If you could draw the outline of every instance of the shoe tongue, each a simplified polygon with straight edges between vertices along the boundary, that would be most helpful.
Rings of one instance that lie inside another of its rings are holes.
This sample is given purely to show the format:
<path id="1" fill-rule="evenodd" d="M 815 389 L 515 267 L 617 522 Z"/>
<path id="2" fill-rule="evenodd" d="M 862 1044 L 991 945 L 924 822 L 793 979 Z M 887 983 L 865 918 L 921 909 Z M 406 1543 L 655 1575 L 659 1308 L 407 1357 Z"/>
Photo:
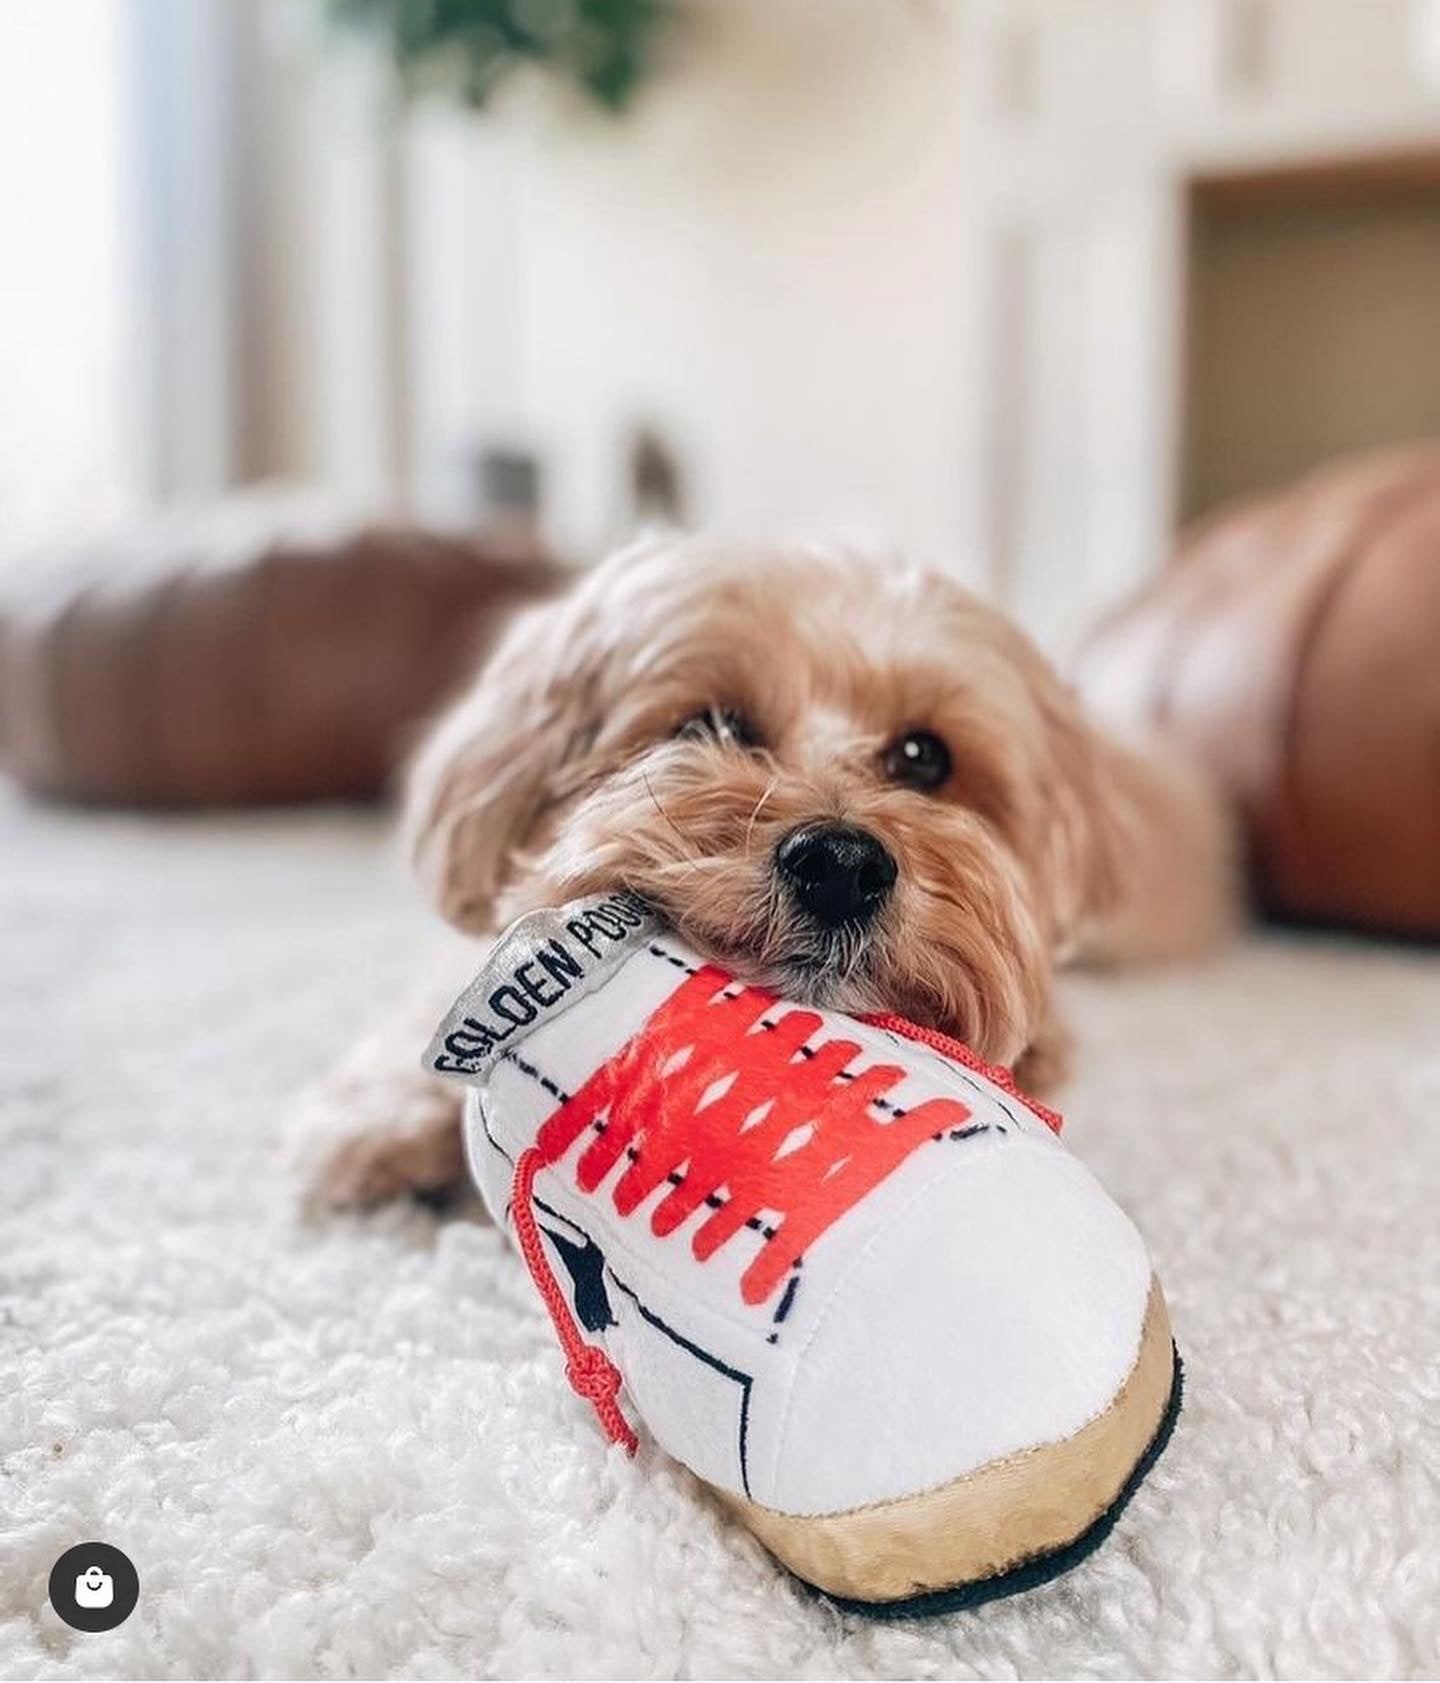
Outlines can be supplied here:
<path id="1" fill-rule="evenodd" d="M 663 932 L 663 922 L 641 898 L 624 890 L 526 914 L 509 926 L 493 945 L 480 971 L 455 1002 L 434 1035 L 423 1059 L 426 1068 L 470 1085 L 482 1085 L 491 1062 L 590 993 L 605 985 L 625 962 Z"/>

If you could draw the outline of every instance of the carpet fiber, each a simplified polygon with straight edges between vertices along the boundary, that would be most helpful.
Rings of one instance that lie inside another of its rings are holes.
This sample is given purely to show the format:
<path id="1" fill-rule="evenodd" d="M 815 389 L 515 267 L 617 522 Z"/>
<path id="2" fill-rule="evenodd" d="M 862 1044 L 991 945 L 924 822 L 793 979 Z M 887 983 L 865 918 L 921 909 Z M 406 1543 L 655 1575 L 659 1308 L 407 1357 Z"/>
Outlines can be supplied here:
<path id="1" fill-rule="evenodd" d="M 1434 952 L 1266 935 L 1199 970 L 1068 983 L 1081 1040 L 1080 1074 L 1066 1098 L 1070 1140 L 1150 1238 L 1187 1365 L 1187 1405 L 1168 1451 L 1100 1551 L 1066 1578 L 1013 1600 L 931 1622 L 870 1623 L 803 1594 L 656 1452 L 609 1452 L 570 1392 L 529 1279 L 491 1227 L 413 1208 L 315 1230 L 300 1226 L 269 1146 L 284 1100 L 412 973 L 425 927 L 376 823 L 346 816 L 153 822 L 45 814 L 0 801 L 0 1675 L 26 1677 L 1416 1676 L 1440 1669 L 1440 964 Z M 107 1636 L 71 1632 L 44 1603 L 51 1562 L 88 1538 L 120 1545 L 139 1567 L 141 1600 L 129 1622 Z"/>

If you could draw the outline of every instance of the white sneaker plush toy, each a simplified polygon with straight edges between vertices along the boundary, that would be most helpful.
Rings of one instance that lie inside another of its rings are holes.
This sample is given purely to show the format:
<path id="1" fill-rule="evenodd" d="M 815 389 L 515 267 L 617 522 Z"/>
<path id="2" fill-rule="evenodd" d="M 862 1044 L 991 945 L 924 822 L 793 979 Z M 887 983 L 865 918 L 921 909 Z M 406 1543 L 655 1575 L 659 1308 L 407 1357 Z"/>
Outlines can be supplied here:
<path id="1" fill-rule="evenodd" d="M 634 1450 L 636 1422 L 710 1487 L 795 1575 L 839 1600 L 889 1615 L 964 1606 L 1050 1578 L 1098 1543 L 1164 1443 L 1178 1408 L 1181 1378 L 1161 1290 L 1136 1229 L 1056 1137 L 1061 1121 L 956 1042 L 893 1016 L 863 1020 L 785 1001 L 702 962 L 635 897 L 622 893 L 524 917 L 507 931 L 436 1034 L 426 1064 L 468 1084 L 468 1160 L 491 1213 L 512 1231 L 560 1337 L 570 1379 L 612 1439 Z"/>

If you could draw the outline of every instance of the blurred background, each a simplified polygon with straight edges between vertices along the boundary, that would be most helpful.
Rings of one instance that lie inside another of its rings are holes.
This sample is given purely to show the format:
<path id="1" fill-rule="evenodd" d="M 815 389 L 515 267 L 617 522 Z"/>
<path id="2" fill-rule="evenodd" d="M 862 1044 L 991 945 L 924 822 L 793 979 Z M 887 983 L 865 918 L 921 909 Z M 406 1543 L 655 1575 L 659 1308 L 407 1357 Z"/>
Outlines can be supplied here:
<path id="1" fill-rule="evenodd" d="M 0 274 L 0 733 L 17 776 L 61 794 L 158 802 L 368 792 L 397 753 L 393 731 L 366 766 L 342 771 L 338 712 L 301 767 L 267 782 L 155 770 L 157 718 L 210 717 L 212 758 L 246 752 L 267 703 L 294 723 L 294 665 L 329 659 L 333 686 L 367 673 L 358 734 L 412 724 L 467 664 L 494 614 L 657 518 L 760 536 L 828 532 L 884 542 L 947 568 L 1004 606 L 1067 664 L 1114 606 L 1166 573 L 1177 532 L 1240 497 L 1277 492 L 1336 460 L 1440 434 L 1440 6 L 1433 0 L 501 0 L 8 0 L 0 10 Z M 1248 635 L 1271 610 L 1247 609 L 1222 661 L 1200 660 L 1207 742 L 1265 730 L 1215 703 L 1271 663 L 1290 685 L 1306 617 L 1331 596 L 1303 556 L 1289 573 L 1264 558 L 1325 549 L 1332 582 L 1369 494 L 1361 483 L 1348 510 L 1241 543 L 1251 591 L 1298 576 L 1281 645 Z M 1123 714 L 1178 713 L 1155 689 L 1165 638 L 1148 632 L 1146 680 L 1111 647 L 1086 684 Z M 368 521 L 402 527 L 451 581 L 449 598 Z M 171 676 L 122 744 L 113 739 L 157 669 Z M 435 616 L 476 629 L 441 656 Z M 165 640 L 139 613 L 163 585 Z M 306 584 L 274 580 L 303 551 Z"/>
<path id="2" fill-rule="evenodd" d="M 566 554 L 588 557 L 629 529 L 638 501 L 744 531 L 843 529 L 923 552 L 996 593 L 1056 645 L 1156 565 L 1176 524 L 1234 493 L 1276 484 L 1344 449 L 1440 431 L 1440 13 L 1428 0 L 892 0 L 51 0 L 7 0 L 0 12 L 0 221 L 7 251 L 0 328 L 0 535 L 9 542 L 278 476 L 406 507 L 427 520 L 470 521 L 518 499 Z"/>

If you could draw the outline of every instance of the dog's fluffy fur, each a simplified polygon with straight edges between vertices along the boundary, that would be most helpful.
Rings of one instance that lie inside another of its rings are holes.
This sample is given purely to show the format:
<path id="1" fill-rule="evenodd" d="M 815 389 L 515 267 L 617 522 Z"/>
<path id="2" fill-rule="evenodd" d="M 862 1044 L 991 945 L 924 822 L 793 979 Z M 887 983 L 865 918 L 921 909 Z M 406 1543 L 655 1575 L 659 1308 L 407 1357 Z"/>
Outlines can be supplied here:
<path id="1" fill-rule="evenodd" d="M 1001 616 L 947 578 L 890 560 L 825 549 L 744 550 L 696 540 L 655 540 L 622 552 L 587 576 L 568 599 L 518 620 L 491 663 L 422 749 L 411 778 L 407 821 L 415 857 L 444 917 L 481 936 L 528 909 L 623 884 L 646 896 L 694 945 L 748 980 L 845 1011 L 893 1010 L 956 1035 L 1044 1090 L 1063 1069 L 1064 1036 L 1052 1007 L 1055 965 L 1071 957 L 1131 959 L 1182 954 L 1209 944 L 1231 919 L 1225 823 L 1204 786 L 1176 762 L 1123 747 L 1097 733 L 1043 657 Z M 353 1203 L 445 1184 L 461 1173 L 455 1097 L 411 1070 L 444 1000 L 370 1041 L 310 1106 L 312 1166 L 321 1199 Z M 797 826 L 830 818 L 861 826 L 881 841 L 899 866 L 893 891 L 874 923 L 819 933 L 797 915 L 774 870 L 777 843 Z M 930 792 L 886 777 L 887 749 L 912 730 L 931 732 L 947 745 L 954 770 Z"/>

